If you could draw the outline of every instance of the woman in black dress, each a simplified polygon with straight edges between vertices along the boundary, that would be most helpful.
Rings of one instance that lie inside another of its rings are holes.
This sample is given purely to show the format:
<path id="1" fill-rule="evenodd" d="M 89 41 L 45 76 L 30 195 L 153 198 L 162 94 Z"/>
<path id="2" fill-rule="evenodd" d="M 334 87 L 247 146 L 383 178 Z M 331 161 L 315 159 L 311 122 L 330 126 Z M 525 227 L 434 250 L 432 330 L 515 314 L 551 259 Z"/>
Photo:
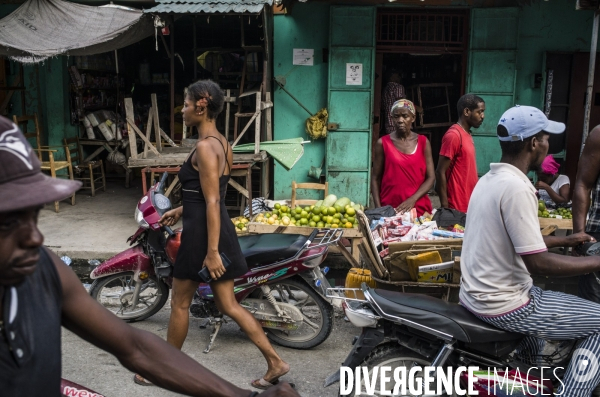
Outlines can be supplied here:
<path id="1" fill-rule="evenodd" d="M 224 96 L 219 86 L 211 80 L 202 80 L 189 86 L 182 113 L 184 123 L 189 127 L 196 127 L 199 135 L 196 147 L 182 166 L 178 176 L 182 186 L 183 206 L 165 213 L 159 222 L 163 225 L 172 226 L 183 216 L 183 230 L 180 247 L 174 267 L 170 319 L 166 341 L 180 350 L 187 335 L 189 320 L 189 308 L 200 279 L 197 273 L 206 265 L 213 280 L 210 285 L 219 311 L 235 321 L 259 349 L 267 361 L 268 369 L 263 378 L 252 381 L 252 386 L 263 389 L 277 383 L 279 378 L 289 372 L 289 365 L 280 358 L 271 345 L 258 321 L 236 301 L 234 293 L 234 278 L 242 276 L 248 269 L 239 245 L 234 227 L 229 218 L 224 201 L 233 158 L 231 146 L 216 128 L 216 118 L 223 108 Z M 231 260 L 231 265 L 225 270 L 219 253 L 223 253 Z"/>

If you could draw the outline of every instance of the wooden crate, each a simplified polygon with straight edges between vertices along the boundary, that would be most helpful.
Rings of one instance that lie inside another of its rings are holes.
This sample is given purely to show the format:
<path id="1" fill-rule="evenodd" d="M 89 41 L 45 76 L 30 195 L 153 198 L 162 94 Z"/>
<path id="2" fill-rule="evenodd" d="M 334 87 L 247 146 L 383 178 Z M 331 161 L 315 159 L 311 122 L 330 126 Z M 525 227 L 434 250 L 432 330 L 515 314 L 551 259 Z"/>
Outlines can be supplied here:
<path id="1" fill-rule="evenodd" d="M 567 230 L 572 230 L 573 228 L 573 220 L 571 219 L 544 218 L 538 218 L 540 224 L 540 228 L 542 229 L 548 226 L 553 225 L 557 226 L 558 229 Z"/>

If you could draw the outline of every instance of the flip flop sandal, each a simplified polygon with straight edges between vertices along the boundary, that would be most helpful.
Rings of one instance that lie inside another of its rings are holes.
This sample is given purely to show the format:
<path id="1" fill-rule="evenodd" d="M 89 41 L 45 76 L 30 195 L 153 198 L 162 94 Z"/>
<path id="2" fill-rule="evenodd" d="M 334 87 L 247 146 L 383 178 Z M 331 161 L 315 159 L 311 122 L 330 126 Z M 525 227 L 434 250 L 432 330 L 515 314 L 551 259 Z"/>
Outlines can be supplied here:
<path id="1" fill-rule="evenodd" d="M 138 374 L 135 374 L 133 379 L 136 384 L 144 386 L 153 386 L 155 385 L 151 382 L 147 380 Z"/>
<path id="2" fill-rule="evenodd" d="M 260 378 L 253 381 L 251 384 L 252 387 L 263 390 L 267 390 L 269 388 L 278 384 L 279 382 L 279 378 L 277 378 L 270 382 L 265 380 L 264 378 Z M 294 389 L 295 389 L 295 384 L 290 382 L 290 386 Z"/>

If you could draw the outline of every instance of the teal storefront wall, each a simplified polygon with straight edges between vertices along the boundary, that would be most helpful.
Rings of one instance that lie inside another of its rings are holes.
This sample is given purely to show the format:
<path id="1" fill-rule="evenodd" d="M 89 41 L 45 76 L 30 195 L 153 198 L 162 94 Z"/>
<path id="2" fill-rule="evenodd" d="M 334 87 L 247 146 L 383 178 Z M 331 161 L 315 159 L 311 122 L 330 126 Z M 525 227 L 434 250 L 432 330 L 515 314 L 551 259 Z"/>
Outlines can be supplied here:
<path id="1" fill-rule="evenodd" d="M 294 4 L 292 15 L 274 15 L 274 53 L 273 76 L 285 76 L 286 81 L 285 88 L 313 113 L 327 106 L 328 63 L 324 62 L 323 53 L 329 46 L 329 4 L 308 2 Z M 290 171 L 274 161 L 274 191 L 273 195 L 275 199 L 289 199 L 291 195 L 291 184 L 293 180 L 297 182 L 317 182 L 307 176 L 310 166 L 320 166 L 325 155 L 325 139 L 320 139 L 304 145 L 304 155 Z M 278 140 L 299 137 L 310 140 L 305 131 L 305 121 L 310 115 L 274 83 L 274 139 Z M 314 49 L 314 66 L 293 66 L 293 48 L 304 49 Z M 310 196 L 310 192 L 306 192 L 306 198 L 315 198 L 318 196 Z"/>

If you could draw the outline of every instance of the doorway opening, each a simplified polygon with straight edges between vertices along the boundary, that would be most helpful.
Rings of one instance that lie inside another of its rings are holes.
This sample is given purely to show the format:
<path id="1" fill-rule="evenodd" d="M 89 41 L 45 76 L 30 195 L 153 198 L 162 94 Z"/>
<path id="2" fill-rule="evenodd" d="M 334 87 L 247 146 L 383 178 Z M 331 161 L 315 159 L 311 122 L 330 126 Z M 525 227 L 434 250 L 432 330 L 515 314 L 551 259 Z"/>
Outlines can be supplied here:
<path id="1" fill-rule="evenodd" d="M 376 74 L 374 106 L 374 117 L 373 142 L 390 132 L 389 123 L 386 131 L 386 122 L 389 112 L 388 105 L 382 98 L 389 81 L 401 83 L 407 99 L 413 101 L 417 110 L 416 120 L 413 126 L 414 131 L 427 136 L 431 143 L 436 164 L 443 134 L 457 119 L 456 102 L 464 94 L 468 44 L 468 10 L 407 10 L 395 11 L 387 9 L 379 12 L 377 20 Z"/>

